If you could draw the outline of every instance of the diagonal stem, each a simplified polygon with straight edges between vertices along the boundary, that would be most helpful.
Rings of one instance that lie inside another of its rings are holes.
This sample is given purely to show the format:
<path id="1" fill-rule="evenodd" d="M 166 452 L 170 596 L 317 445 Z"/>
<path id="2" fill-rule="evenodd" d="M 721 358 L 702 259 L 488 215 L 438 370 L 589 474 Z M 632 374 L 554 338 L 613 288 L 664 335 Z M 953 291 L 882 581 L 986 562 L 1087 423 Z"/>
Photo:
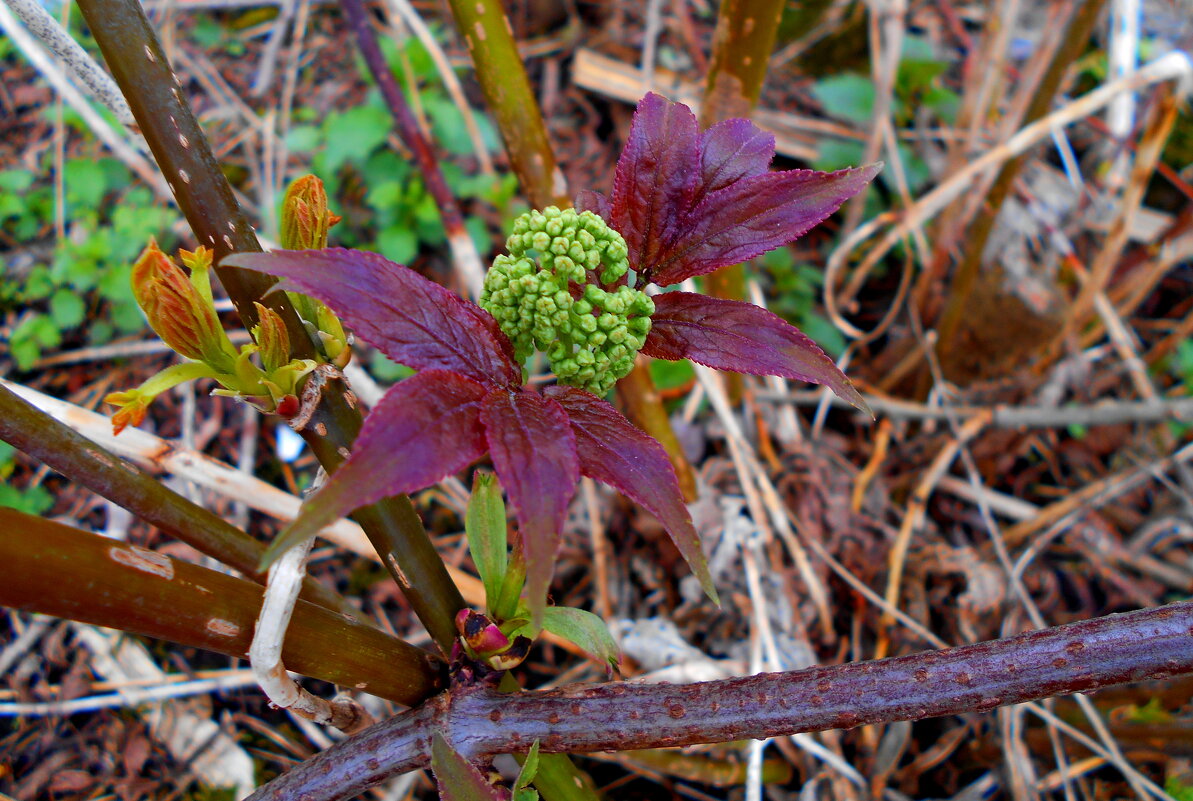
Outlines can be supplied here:
<path id="1" fill-rule="evenodd" d="M 358 47 L 389 108 L 403 142 L 411 150 L 426 187 L 438 207 L 455 263 L 473 299 L 479 298 L 484 272 L 476 248 L 465 226 L 459 204 L 448 187 L 431 143 L 424 135 L 391 73 L 380 49 L 362 0 L 340 0 L 342 10 L 357 41 Z"/>
<path id="2" fill-rule="evenodd" d="M 0 561 L 6 573 L 0 584 L 0 605 L 120 629 L 242 658 L 247 656 L 263 593 L 259 585 L 127 544 L 10 509 L 0 508 Z M 441 690 L 446 676 L 443 661 L 370 626 L 351 621 L 337 613 L 299 599 L 282 653 L 287 665 L 302 674 L 357 689 L 409 706 Z"/>
<path id="3" fill-rule="evenodd" d="M 713 41 L 713 50 L 700 110 L 700 124 L 704 129 L 731 117 L 748 117 L 758 102 L 773 50 L 784 5 L 783 0 L 721 0 Z M 745 264 L 734 264 L 722 268 L 704 278 L 706 291 L 714 297 L 742 301 L 746 299 Z M 726 375 L 727 388 L 731 399 L 735 404 L 740 401 L 744 385 L 741 374 L 731 373 Z"/>
<path id="4" fill-rule="evenodd" d="M 260 583 L 266 578 L 257 568 L 265 547 L 218 516 L 174 492 L 140 469 L 131 465 L 27 402 L 0 384 L 0 438 L 70 479 L 130 511 L 142 519 Z M 311 578 L 304 585 L 303 598 L 353 618 L 358 618 L 360 613 L 342 597 Z"/>
<path id="5" fill-rule="evenodd" d="M 512 29 L 499 0 L 449 0 L 456 27 L 464 39 L 476 70 L 476 76 L 503 139 L 512 168 L 533 208 L 541 209 L 551 205 L 570 206 L 565 179 L 556 164 L 539 106 L 512 34 Z"/>
<path id="6" fill-rule="evenodd" d="M 760 738 L 886 722 L 991 711 L 999 706 L 1193 672 L 1193 601 L 1089 620 L 992 641 L 895 658 L 676 686 L 619 683 L 507 695 L 484 687 L 457 689 L 414 711 L 383 722 L 309 760 L 250 796 L 250 801 L 275 801 L 300 797 L 310 801 L 334 801 L 352 797 L 391 775 L 427 765 L 432 731 L 444 734 L 456 750 L 472 759 L 525 750 L 537 739 L 543 752 L 579 752 L 669 747 Z"/>
<path id="7" fill-rule="evenodd" d="M 980 212 L 965 234 L 964 254 L 948 287 L 946 303 L 937 322 L 937 351 L 948 374 L 958 355 L 965 347 L 957 335 L 971 309 L 973 295 L 981 268 L 981 259 L 1000 212 L 1027 158 L 1026 154 L 1019 154 L 1005 162 L 994 179 L 980 207 Z M 1023 126 L 1033 123 L 1049 112 L 1068 68 L 1082 54 L 1106 0 L 1085 0 L 1070 22 L 1062 42 L 1032 97 L 1023 118 Z"/>

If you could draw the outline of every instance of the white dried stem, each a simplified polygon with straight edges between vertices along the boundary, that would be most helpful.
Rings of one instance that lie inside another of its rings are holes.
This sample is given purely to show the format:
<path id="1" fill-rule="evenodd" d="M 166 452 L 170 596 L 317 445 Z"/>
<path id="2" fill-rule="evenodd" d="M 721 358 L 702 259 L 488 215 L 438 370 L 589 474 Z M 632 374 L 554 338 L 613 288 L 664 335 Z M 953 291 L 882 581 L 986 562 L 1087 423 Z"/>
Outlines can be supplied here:
<path id="1" fill-rule="evenodd" d="M 208 714 L 172 700 L 164 699 L 147 705 L 144 716 L 154 739 L 163 744 L 177 762 L 187 765 L 190 772 L 210 786 L 234 788 L 237 798 L 243 798 L 254 789 L 253 761 L 230 733 Z M 148 680 L 157 683 L 165 682 L 169 677 L 158 666 L 144 645 L 123 633 L 79 623 L 70 623 L 77 643 L 91 652 L 90 666 L 95 674 L 121 686 Z M 127 690 L 117 689 L 118 694 L 125 695 Z"/>
<path id="2" fill-rule="evenodd" d="M 931 219 L 982 177 L 1051 135 L 1052 131 L 1088 116 L 1105 107 L 1114 97 L 1167 81 L 1176 81 L 1186 87 L 1193 78 L 1193 60 L 1184 52 L 1174 51 L 1155 60 L 1129 76 L 1092 91 L 1050 114 L 1026 126 L 1008 140 L 971 161 L 917 201 L 915 205 L 899 215 L 885 214 L 868 221 L 851 233 L 831 255 L 826 269 L 832 272 L 839 271 L 855 249 L 889 223 L 898 220 L 860 262 L 842 296 L 838 296 L 831 282 L 825 281 L 824 300 L 829 315 L 839 315 L 839 306 L 854 294 L 869 273 L 887 253 L 916 227 Z"/>
<path id="3" fill-rule="evenodd" d="M 133 172 L 155 191 L 161 199 L 172 202 L 172 194 L 161 175 L 138 150 L 109 125 L 65 74 L 59 66 L 22 24 L 8 6 L 0 1 L 0 31 L 4 32 L 60 96 L 83 120 L 96 137 Z"/>
<path id="4" fill-rule="evenodd" d="M 79 82 L 83 84 L 96 99 L 112 111 L 122 124 L 133 126 L 134 119 L 129 107 L 116 83 L 37 0 L 4 0 L 30 31 L 52 52 L 58 56 Z"/>
<path id="5" fill-rule="evenodd" d="M 769 524 L 777 531 L 804 581 L 811 600 L 817 609 L 822 629 L 831 636 L 832 617 L 829 608 L 827 590 L 811 567 L 807 554 L 795 533 L 774 485 L 754 454 L 731 408 L 719 374 L 699 364 L 693 364 L 697 378 L 705 390 L 716 414 L 725 428 L 727 442 L 753 517 L 757 525 L 764 528 Z"/>
<path id="6" fill-rule="evenodd" d="M 0 703 L 0 717 L 17 716 L 64 716 L 110 708 L 130 708 L 165 700 L 226 691 L 250 686 L 255 683 L 255 678 L 249 670 L 234 670 L 218 677 L 196 679 L 189 681 L 158 684 L 143 688 L 122 689 L 118 692 L 57 701 Z"/>
<path id="7" fill-rule="evenodd" d="M 471 236 L 465 229 L 455 233 L 448 234 L 448 241 L 453 263 L 469 295 L 474 301 L 479 299 L 484 280 L 485 269 L 481 261 L 479 253 Z"/>
<path id="8" fill-rule="evenodd" d="M 339 728 L 347 734 L 373 724 L 373 718 L 360 705 L 348 698 L 339 698 L 329 701 L 313 695 L 302 688 L 288 674 L 282 660 L 282 649 L 287 628 L 306 572 L 305 565 L 313 540 L 308 540 L 301 545 L 290 549 L 270 568 L 268 580 L 249 653 L 253 673 L 262 689 L 273 704 L 314 722 Z"/>
<path id="9" fill-rule="evenodd" d="M 1108 79 L 1119 80 L 1128 76 L 1137 69 L 1140 26 L 1142 7 L 1140 0 L 1113 0 L 1111 4 L 1108 56 Z M 1132 130 L 1134 123 L 1136 100 L 1134 92 L 1124 92 L 1115 97 L 1108 106 L 1106 119 L 1109 132 L 1116 140 L 1116 151 L 1107 180 L 1112 190 L 1125 182 L 1128 171 L 1128 159 L 1124 145 Z"/>

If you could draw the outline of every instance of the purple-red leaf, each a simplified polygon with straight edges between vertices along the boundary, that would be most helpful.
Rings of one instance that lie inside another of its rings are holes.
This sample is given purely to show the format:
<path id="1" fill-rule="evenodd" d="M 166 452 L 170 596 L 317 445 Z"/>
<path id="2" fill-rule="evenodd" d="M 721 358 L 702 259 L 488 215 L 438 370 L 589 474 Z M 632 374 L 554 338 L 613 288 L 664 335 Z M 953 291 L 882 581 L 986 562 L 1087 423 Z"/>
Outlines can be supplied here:
<path id="1" fill-rule="evenodd" d="M 668 101 L 659 95 L 648 93 L 639 103 L 633 118 L 628 138 L 615 170 L 609 223 L 625 238 L 630 256 L 630 267 L 640 272 L 648 272 L 658 259 L 658 254 L 681 234 L 682 213 L 687 207 L 700 175 L 699 131 L 695 116 L 686 106 Z"/>
<path id="2" fill-rule="evenodd" d="M 599 216 L 607 222 L 612 219 L 611 205 L 609 199 L 604 195 L 595 191 L 586 189 L 579 191 L 574 200 L 574 206 L 578 212 L 590 211 Z"/>
<path id="3" fill-rule="evenodd" d="M 664 286 L 745 260 L 790 242 L 826 218 L 874 177 L 880 165 L 829 173 L 810 171 L 766 172 L 774 152 L 774 138 L 743 118 L 723 121 L 700 135 L 695 117 L 687 107 L 649 92 L 637 106 L 626 145 L 616 167 L 611 204 L 593 193 L 577 198 L 580 205 L 603 215 L 626 239 L 631 267 L 645 279 Z"/>
<path id="4" fill-rule="evenodd" d="M 487 386 L 455 373 L 441 370 L 425 370 L 392 386 L 365 420 L 350 456 L 329 478 L 322 488 L 304 505 L 298 518 L 275 540 L 262 558 L 262 570 L 287 550 L 353 510 L 392 495 L 417 491 L 466 466 L 485 453 L 486 443 L 480 419 L 483 399 L 490 390 Z"/>
<path id="5" fill-rule="evenodd" d="M 806 170 L 773 172 L 740 179 L 726 187 L 710 193 L 683 217 L 682 233 L 657 252 L 650 271 L 650 279 L 662 287 L 692 277 L 705 274 L 724 266 L 742 262 L 792 241 L 831 215 L 842 203 L 862 189 L 877 173 L 882 165 L 874 165 L 828 173 Z"/>
<path id="6" fill-rule="evenodd" d="M 672 465 L 661 445 L 629 421 L 606 402 L 586 391 L 566 386 L 553 386 L 545 391 L 548 397 L 555 399 L 567 412 L 575 439 L 582 474 L 613 487 L 657 517 L 712 600 L 719 602 L 699 539 L 686 506 Z"/>
<path id="7" fill-rule="evenodd" d="M 521 370 L 513 361 L 512 347 L 492 316 L 443 287 L 398 264 L 373 253 L 335 248 L 321 250 L 234 254 L 225 258 L 223 264 L 257 270 L 286 279 L 293 289 L 323 301 L 363 338 L 396 362 L 418 369 L 446 369 L 491 385 L 508 385 L 521 383 Z"/>
<path id="8" fill-rule="evenodd" d="M 842 398 L 867 413 L 871 413 L 864 400 L 832 360 L 807 336 L 778 316 L 756 305 L 683 292 L 667 292 L 654 296 L 656 312 L 652 317 L 652 326 L 642 351 L 645 355 L 670 360 L 688 359 L 718 369 L 760 375 L 772 375 L 826 385 Z"/>
<path id="9" fill-rule="evenodd" d="M 579 466 L 574 438 L 564 409 L 555 401 L 529 389 L 515 391 L 493 390 L 484 400 L 481 416 L 492 460 L 503 485 L 507 490 L 519 528 L 527 572 L 527 600 L 535 626 L 539 626 L 554 565 L 556 551 L 568 504 L 574 494 L 579 475 Z"/>
<path id="10" fill-rule="evenodd" d="M 695 205 L 704 195 L 724 188 L 738 180 L 766 173 L 774 154 L 774 136 L 760 129 L 748 120 L 740 118 L 734 118 L 717 123 L 702 134 L 700 140 L 701 162 L 701 183 L 699 189 L 699 196 L 692 199 L 691 204 Z"/>

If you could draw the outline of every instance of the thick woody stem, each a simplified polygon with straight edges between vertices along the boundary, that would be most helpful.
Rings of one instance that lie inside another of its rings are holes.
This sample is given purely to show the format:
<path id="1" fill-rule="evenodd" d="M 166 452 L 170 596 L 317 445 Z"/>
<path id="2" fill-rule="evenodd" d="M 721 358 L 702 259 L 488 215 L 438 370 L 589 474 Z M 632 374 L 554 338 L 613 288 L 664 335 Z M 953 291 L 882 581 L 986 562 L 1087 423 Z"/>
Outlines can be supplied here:
<path id="1" fill-rule="evenodd" d="M 239 206 L 209 144 L 182 93 L 177 75 L 173 72 L 142 8 L 131 0 L 84 0 L 79 6 L 115 80 L 123 92 L 134 117 L 179 206 L 200 243 L 215 250 L 217 262 L 231 252 L 261 251 L 250 221 Z M 281 293 L 265 295 L 276 280 L 260 273 L 216 266 L 216 272 L 249 330 L 259 322 L 253 302 L 257 301 L 281 314 L 298 358 L 312 357 L 314 349 L 297 315 Z"/>
<path id="2" fill-rule="evenodd" d="M 304 797 L 307 801 L 335 801 L 355 796 L 388 776 L 427 765 L 431 732 L 441 732 L 457 751 L 472 759 L 527 750 L 537 739 L 543 752 L 613 751 L 753 739 L 887 722 L 990 711 L 1000 706 L 1193 672 L 1193 601 L 1084 621 L 994 641 L 895 658 L 677 686 L 616 683 L 544 692 L 504 694 L 485 688 L 458 688 L 413 712 L 390 719 L 300 765 L 251 796 L 254 801 Z"/>
<path id="3" fill-rule="evenodd" d="M 959 345 L 957 333 L 970 309 L 970 305 L 986 244 L 1001 210 L 1027 157 L 1021 154 L 1006 161 L 991 184 L 978 214 L 965 235 L 964 254 L 949 285 L 946 303 L 937 323 L 937 348 L 944 369 L 948 374 Z M 1106 0 L 1085 0 L 1070 22 L 1062 42 L 1031 99 L 1023 118 L 1024 126 L 1034 122 L 1048 113 L 1068 68 L 1080 55 L 1088 43 L 1093 28 L 1099 17 Z"/>
<path id="4" fill-rule="evenodd" d="M 784 4 L 781 0 L 722 0 L 713 39 L 712 56 L 701 106 L 701 124 L 706 127 L 727 118 L 747 115 L 758 102 L 774 45 Z"/>
<path id="5" fill-rule="evenodd" d="M 512 168 L 532 208 L 541 209 L 551 205 L 570 206 L 566 183 L 556 164 L 537 100 L 532 89 L 501 3 L 496 0 L 449 0 L 456 26 L 466 44 L 476 69 L 476 76 L 505 144 Z"/>
<path id="6" fill-rule="evenodd" d="M 12 510 L 0 508 L 0 564 L 4 565 L 5 577 L 0 583 L 0 606 L 41 613 L 145 635 L 242 658 L 247 656 L 264 591 L 259 585 L 127 544 Z M 442 689 L 446 679 L 444 662 L 375 628 L 299 599 L 282 655 L 288 667 L 302 674 L 367 692 L 406 705 L 415 705 Z"/>
<path id="7" fill-rule="evenodd" d="M 0 438 L 72 480 L 132 512 L 142 519 L 260 583 L 264 583 L 266 576 L 256 569 L 265 549 L 263 545 L 216 515 L 170 490 L 153 477 L 41 411 L 0 383 Z M 360 614 L 343 597 L 312 580 L 307 580 L 302 591 L 305 599 L 354 618 Z"/>

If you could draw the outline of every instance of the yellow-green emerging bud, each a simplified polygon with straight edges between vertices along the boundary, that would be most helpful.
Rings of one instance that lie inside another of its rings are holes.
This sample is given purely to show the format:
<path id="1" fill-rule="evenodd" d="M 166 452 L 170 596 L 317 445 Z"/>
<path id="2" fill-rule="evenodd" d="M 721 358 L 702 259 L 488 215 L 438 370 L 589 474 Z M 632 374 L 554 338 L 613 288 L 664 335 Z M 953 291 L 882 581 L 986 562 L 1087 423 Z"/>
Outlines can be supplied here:
<path id="1" fill-rule="evenodd" d="M 290 341 L 284 322 L 276 312 L 255 301 L 260 322 L 252 331 L 258 345 L 263 367 L 266 373 L 273 373 L 290 362 Z"/>
<path id="2" fill-rule="evenodd" d="M 175 385 L 200 378 L 214 379 L 221 387 L 213 393 L 240 398 L 264 411 L 292 417 L 298 410 L 298 384 L 318 364 L 313 360 L 290 360 L 290 336 L 280 315 L 255 301 L 259 322 L 252 331 L 256 341 L 236 350 L 220 325 L 214 309 L 209 272 L 213 263 L 213 251 L 199 246 L 194 252 L 180 251 L 180 258 L 190 270 L 190 277 L 151 241 L 132 268 L 133 292 L 154 330 L 173 349 L 192 361 L 174 365 L 153 376 L 136 389 L 111 393 L 104 400 L 119 408 L 112 418 L 115 435 L 128 425 L 137 425 L 145 418 L 146 409 L 156 396 Z M 262 367 L 258 367 L 251 358 L 258 353 Z M 337 321 L 335 329 L 344 335 Z M 342 346 L 345 357 L 350 351 Z"/>
<path id="3" fill-rule="evenodd" d="M 192 271 L 190 278 L 152 240 L 132 267 L 131 281 L 135 299 L 144 311 L 153 330 L 175 351 L 187 358 L 208 363 L 217 369 L 229 369 L 237 354 L 223 330 L 213 307 L 208 270 L 211 265 L 211 251 L 200 247 L 194 252 L 181 252 Z"/>
<path id="4" fill-rule="evenodd" d="M 295 180 L 288 188 L 282 204 L 280 235 L 280 244 L 285 250 L 326 249 L 328 242 L 328 230 L 343 218 L 329 211 L 327 195 L 322 181 L 314 175 L 307 175 Z M 287 297 L 314 338 L 323 358 L 341 368 L 346 365 L 351 355 L 345 332 L 338 318 L 318 300 L 295 292 L 287 292 Z"/>
<path id="5" fill-rule="evenodd" d="M 321 180 L 313 175 L 306 175 L 294 181 L 288 188 L 283 200 L 280 229 L 280 244 L 285 250 L 326 249 L 328 240 L 328 229 L 342 219 L 329 211 L 327 195 Z"/>
<path id="6" fill-rule="evenodd" d="M 535 349 L 544 351 L 560 382 L 603 395 L 633 368 L 634 358 L 648 335 L 654 304 L 646 294 L 631 287 L 626 245 L 623 237 L 593 213 L 550 207 L 519 216 L 507 241 L 508 255 L 497 256 L 486 277 L 479 304 L 493 315 L 514 345 L 517 360 L 526 360 Z"/>

